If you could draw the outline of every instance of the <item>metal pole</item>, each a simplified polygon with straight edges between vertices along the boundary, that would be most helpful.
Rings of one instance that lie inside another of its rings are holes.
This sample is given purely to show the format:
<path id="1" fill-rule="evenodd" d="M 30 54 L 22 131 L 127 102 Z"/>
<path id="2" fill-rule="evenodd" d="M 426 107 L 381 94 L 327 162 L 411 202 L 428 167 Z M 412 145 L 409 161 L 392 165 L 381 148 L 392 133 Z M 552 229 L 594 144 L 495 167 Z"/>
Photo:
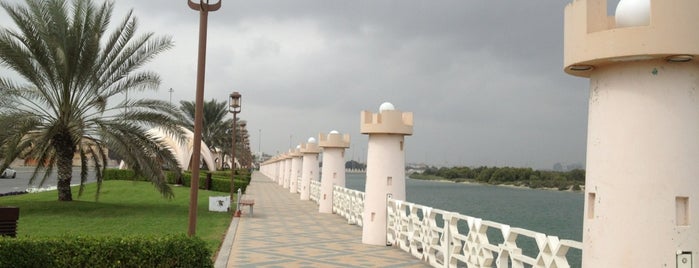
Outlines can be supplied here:
<path id="1" fill-rule="evenodd" d="M 234 199 L 235 189 L 234 191 L 235 169 L 235 162 L 236 140 L 236 133 L 237 123 L 236 125 L 237 117 L 237 113 L 233 111 L 233 121 L 232 138 L 231 167 L 231 171 L 230 192 L 230 199 L 232 203 Z"/>
<path id="2" fill-rule="evenodd" d="M 188 236 L 194 236 L 196 232 L 196 224 L 198 196 L 199 175 L 201 151 L 202 125 L 203 117 L 203 106 L 205 74 L 206 48 L 208 12 L 218 10 L 221 5 L 221 1 L 213 5 L 209 5 L 207 0 L 203 0 L 198 4 L 188 0 L 188 5 L 191 9 L 199 11 L 200 17 L 197 76 L 196 89 L 195 112 L 193 145 L 192 168 L 192 174 L 190 186 L 189 224 L 188 227 Z"/>
<path id="3" fill-rule="evenodd" d="M 175 91 L 171 88 L 168 90 L 170 94 L 169 97 L 169 103 L 172 104 L 172 93 Z"/>
<path id="4" fill-rule="evenodd" d="M 262 134 L 261 129 L 258 129 L 259 133 L 258 147 L 258 151 L 260 159 L 259 159 L 261 163 L 262 156 L 261 147 L 261 138 L 262 140 L 261 136 Z"/>

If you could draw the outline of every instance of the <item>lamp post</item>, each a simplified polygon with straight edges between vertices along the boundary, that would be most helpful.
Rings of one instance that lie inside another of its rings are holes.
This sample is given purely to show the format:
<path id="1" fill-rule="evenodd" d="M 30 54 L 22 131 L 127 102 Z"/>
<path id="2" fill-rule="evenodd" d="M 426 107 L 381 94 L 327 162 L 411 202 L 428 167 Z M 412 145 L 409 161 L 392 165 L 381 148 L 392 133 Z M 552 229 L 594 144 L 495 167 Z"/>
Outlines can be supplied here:
<path id="1" fill-rule="evenodd" d="M 262 129 L 258 129 L 259 136 L 258 141 L 258 155 L 259 153 L 258 163 L 261 163 L 262 163 L 262 157 L 263 155 L 261 151 L 261 147 L 262 133 Z M 258 169 L 260 168 L 259 164 L 258 165 Z"/>
<path id="2" fill-rule="evenodd" d="M 231 172 L 230 191 L 230 195 L 231 203 L 234 199 L 234 192 L 235 164 L 236 135 L 237 122 L 237 115 L 241 110 L 241 94 L 238 92 L 234 92 L 229 95 L 229 112 L 233 114 L 232 139 L 231 164 Z"/>
<path id="3" fill-rule="evenodd" d="M 197 80 L 196 85 L 195 114 L 193 141 L 192 174 L 190 189 L 189 222 L 188 229 L 188 236 L 194 236 L 196 231 L 197 202 L 198 197 L 199 172 L 200 166 L 203 111 L 203 106 L 205 74 L 206 48 L 207 30 L 208 12 L 218 10 L 221 6 L 220 0 L 215 4 L 209 5 L 209 0 L 203 0 L 198 4 L 188 0 L 188 6 L 194 10 L 199 11 L 200 15 L 199 41 L 198 46 Z"/>

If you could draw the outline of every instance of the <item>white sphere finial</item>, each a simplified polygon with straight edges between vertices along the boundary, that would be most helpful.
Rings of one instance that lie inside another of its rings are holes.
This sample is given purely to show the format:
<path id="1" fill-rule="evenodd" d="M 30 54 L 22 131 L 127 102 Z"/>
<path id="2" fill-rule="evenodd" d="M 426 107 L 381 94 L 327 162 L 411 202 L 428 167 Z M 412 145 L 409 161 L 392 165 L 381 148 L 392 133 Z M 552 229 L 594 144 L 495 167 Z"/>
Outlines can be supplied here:
<path id="1" fill-rule="evenodd" d="M 618 4 L 615 12 L 615 16 L 616 26 L 619 27 L 646 26 L 650 24 L 650 0 L 621 0 Z"/>
<path id="2" fill-rule="evenodd" d="M 380 105 L 379 110 L 381 112 L 389 110 L 395 110 L 395 108 L 393 104 L 389 102 L 385 102 Z"/>
<path id="3" fill-rule="evenodd" d="M 301 145 L 297 145 L 296 148 L 296 149 L 300 149 L 301 147 Z"/>
<path id="4" fill-rule="evenodd" d="M 307 141 L 308 143 L 312 143 L 314 144 L 316 143 L 316 139 L 314 137 L 310 137 Z"/>
<path id="5" fill-rule="evenodd" d="M 333 130 L 329 132 L 331 133 L 329 134 L 340 134 L 337 130 Z"/>

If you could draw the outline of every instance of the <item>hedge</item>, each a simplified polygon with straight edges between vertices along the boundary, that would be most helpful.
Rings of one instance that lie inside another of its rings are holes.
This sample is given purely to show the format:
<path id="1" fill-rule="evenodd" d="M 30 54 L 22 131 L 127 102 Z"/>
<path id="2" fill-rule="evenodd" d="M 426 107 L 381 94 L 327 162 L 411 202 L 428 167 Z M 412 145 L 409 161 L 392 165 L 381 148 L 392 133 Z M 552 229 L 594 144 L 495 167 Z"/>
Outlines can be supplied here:
<path id="1" fill-rule="evenodd" d="M 170 235 L 155 237 L 138 236 L 122 237 L 95 237 L 69 236 L 50 238 L 6 238 L 0 237 L 0 267 L 213 267 L 211 254 L 205 242 L 199 238 L 195 237 L 190 238 L 183 235 Z"/>
<path id="2" fill-rule="evenodd" d="M 104 173 L 104 180 L 125 180 L 148 181 L 146 177 L 142 176 L 136 176 L 134 170 L 106 169 Z M 217 171 L 212 173 L 212 183 L 210 190 L 222 192 L 230 192 L 230 171 Z M 234 190 L 241 189 L 244 193 L 247 187 L 250 182 L 251 176 L 246 170 L 238 170 L 238 174 L 236 174 L 234 182 Z M 177 173 L 168 171 L 166 174 L 166 179 L 169 184 L 176 184 L 178 181 Z M 191 184 L 191 172 L 186 172 L 182 174 L 182 179 L 183 185 L 189 187 Z M 206 189 L 206 173 L 200 171 L 199 182 L 199 189 Z"/>

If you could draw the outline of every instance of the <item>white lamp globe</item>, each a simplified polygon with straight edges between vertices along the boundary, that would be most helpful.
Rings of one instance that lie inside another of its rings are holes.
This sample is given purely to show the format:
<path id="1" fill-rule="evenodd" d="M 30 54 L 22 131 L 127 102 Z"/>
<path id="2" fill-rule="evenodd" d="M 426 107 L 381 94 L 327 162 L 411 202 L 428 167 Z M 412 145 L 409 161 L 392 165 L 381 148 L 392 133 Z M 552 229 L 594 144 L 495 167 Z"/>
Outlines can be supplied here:
<path id="1" fill-rule="evenodd" d="M 331 133 L 329 134 L 340 134 L 337 130 L 333 130 L 329 132 Z"/>
<path id="2" fill-rule="evenodd" d="M 650 22 L 650 0 L 621 0 L 618 4 L 615 12 L 615 16 L 616 26 L 619 27 L 648 26 Z"/>
<path id="3" fill-rule="evenodd" d="M 312 143 L 314 144 L 316 143 L 316 139 L 314 137 L 310 137 L 307 141 L 308 143 Z"/>
<path id="4" fill-rule="evenodd" d="M 395 110 L 395 108 L 393 104 L 389 102 L 385 102 L 380 105 L 379 110 L 381 112 L 389 110 Z"/>

